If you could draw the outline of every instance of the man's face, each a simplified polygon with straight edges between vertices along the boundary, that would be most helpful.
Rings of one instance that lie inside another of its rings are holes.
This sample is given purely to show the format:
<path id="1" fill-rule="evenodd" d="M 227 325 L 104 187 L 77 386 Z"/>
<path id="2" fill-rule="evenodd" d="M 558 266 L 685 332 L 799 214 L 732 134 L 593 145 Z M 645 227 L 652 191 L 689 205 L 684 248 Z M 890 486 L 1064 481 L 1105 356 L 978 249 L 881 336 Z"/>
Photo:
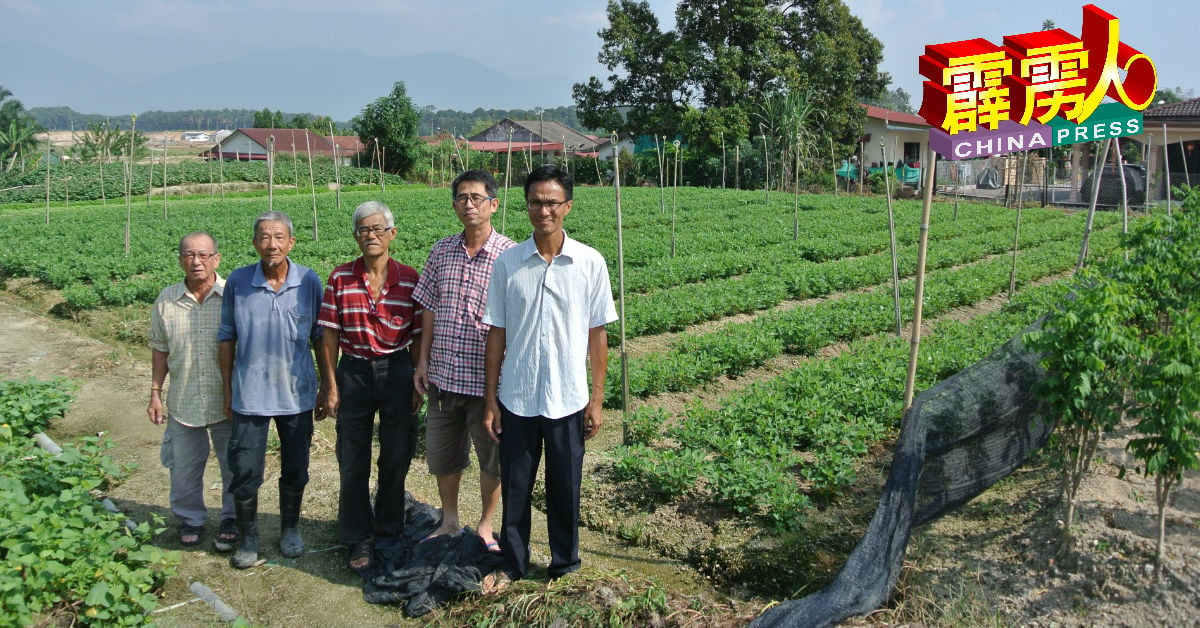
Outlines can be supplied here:
<path id="1" fill-rule="evenodd" d="M 498 200 L 488 195 L 485 184 L 477 181 L 464 181 L 459 183 L 453 204 L 456 215 L 465 228 L 478 227 L 488 223 L 498 207 Z"/>
<path id="2" fill-rule="evenodd" d="M 566 194 L 564 188 L 556 181 L 540 181 L 532 184 L 526 197 L 527 210 L 534 234 L 546 236 L 554 234 L 561 230 L 564 218 L 570 211 L 574 201 L 566 200 Z"/>
<path id="3" fill-rule="evenodd" d="M 216 271 L 220 261 L 220 254 L 216 252 L 214 242 L 208 237 L 197 235 L 185 238 L 179 257 L 179 263 L 189 283 L 196 285 L 203 284 L 214 279 Z"/>
<path id="4" fill-rule="evenodd" d="M 278 221 L 264 221 L 259 223 L 254 238 L 254 246 L 266 268 L 274 268 L 283 264 L 295 244 L 295 238 L 289 232 L 285 223 Z"/>
<path id="5" fill-rule="evenodd" d="M 394 227 L 387 227 L 387 222 L 383 214 L 375 214 L 361 219 L 355 226 L 355 239 L 363 255 L 368 258 L 388 254 L 390 243 L 394 238 L 396 231 Z"/>

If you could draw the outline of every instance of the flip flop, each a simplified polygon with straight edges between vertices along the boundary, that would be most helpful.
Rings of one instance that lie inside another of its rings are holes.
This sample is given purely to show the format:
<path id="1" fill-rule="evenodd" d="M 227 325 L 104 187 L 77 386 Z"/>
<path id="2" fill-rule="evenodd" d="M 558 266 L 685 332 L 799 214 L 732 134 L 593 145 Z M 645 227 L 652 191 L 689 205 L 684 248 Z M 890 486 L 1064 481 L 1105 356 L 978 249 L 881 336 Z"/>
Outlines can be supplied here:
<path id="1" fill-rule="evenodd" d="M 486 596 L 499 594 L 509 587 L 512 583 L 510 576 L 502 570 L 497 570 L 484 576 L 480 584 L 481 593 Z"/>
<path id="2" fill-rule="evenodd" d="M 202 541 L 203 526 L 194 526 L 180 524 L 178 532 L 179 540 L 182 545 L 188 547 L 197 545 Z M 191 541 L 184 537 L 194 537 Z"/>
<path id="3" fill-rule="evenodd" d="M 498 541 L 494 540 L 486 543 L 485 548 L 488 553 L 498 555 L 503 553 Z"/>

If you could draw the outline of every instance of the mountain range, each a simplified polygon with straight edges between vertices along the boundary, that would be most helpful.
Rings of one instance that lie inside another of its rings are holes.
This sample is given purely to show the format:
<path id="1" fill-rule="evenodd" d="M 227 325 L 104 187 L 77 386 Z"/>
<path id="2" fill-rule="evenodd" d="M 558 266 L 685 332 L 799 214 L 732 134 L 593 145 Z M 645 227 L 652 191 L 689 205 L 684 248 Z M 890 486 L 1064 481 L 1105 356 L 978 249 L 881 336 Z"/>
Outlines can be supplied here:
<path id="1" fill-rule="evenodd" d="M 67 56 L 48 46 L 26 42 L 0 42 L 0 57 L 6 60 L 0 83 L 28 108 L 66 106 L 78 112 L 117 115 L 155 110 L 247 108 L 307 112 L 346 121 L 361 112 L 367 103 L 390 93 L 394 82 L 403 80 L 414 105 L 468 111 L 478 108 L 525 109 L 570 105 L 572 83 L 584 81 L 586 77 L 545 76 L 513 77 L 481 63 L 447 52 L 387 57 L 368 56 L 357 52 L 333 52 L 312 47 L 244 56 L 230 61 L 215 61 L 150 77 L 129 76 L 118 69 Z"/>

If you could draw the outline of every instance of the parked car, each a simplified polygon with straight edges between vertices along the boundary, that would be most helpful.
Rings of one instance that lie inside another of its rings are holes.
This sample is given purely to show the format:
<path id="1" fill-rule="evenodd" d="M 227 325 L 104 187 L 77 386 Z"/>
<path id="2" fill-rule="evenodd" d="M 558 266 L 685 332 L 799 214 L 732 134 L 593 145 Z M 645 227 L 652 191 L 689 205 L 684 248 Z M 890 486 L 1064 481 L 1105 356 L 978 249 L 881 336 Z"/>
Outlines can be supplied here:
<path id="1" fill-rule="evenodd" d="M 1140 207 L 1145 203 L 1147 188 L 1147 178 L 1145 165 L 1139 164 L 1123 164 L 1125 180 L 1126 202 L 1131 207 Z M 1107 163 L 1103 168 L 1097 201 L 1097 206 L 1111 207 L 1120 207 L 1122 203 L 1122 183 L 1116 166 Z M 1084 179 L 1080 189 L 1081 200 L 1086 203 L 1090 203 L 1092 196 L 1092 176 L 1090 172 Z"/>

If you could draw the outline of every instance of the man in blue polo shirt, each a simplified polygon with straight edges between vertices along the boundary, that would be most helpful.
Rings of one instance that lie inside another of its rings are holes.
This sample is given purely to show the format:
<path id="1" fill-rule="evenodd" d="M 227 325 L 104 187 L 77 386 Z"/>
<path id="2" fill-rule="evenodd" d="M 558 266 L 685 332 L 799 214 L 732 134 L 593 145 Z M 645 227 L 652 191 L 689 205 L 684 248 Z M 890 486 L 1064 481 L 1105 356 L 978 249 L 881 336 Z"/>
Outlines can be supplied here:
<path id="1" fill-rule="evenodd" d="M 322 297 L 321 281 L 314 271 L 292 261 L 288 256 L 295 244 L 291 220 L 286 213 L 271 211 L 261 214 L 254 223 L 254 245 L 261 262 L 235 270 L 227 278 L 218 335 L 226 414 L 233 419 L 233 432 L 229 442 L 229 463 L 233 477 L 229 489 L 234 496 L 236 517 L 242 540 L 230 563 L 241 570 L 258 564 L 257 493 L 264 480 L 265 454 L 269 425 L 273 418 L 280 441 L 281 475 L 279 480 L 281 528 L 279 547 L 285 557 L 299 557 L 305 549 L 298 527 L 303 492 L 308 480 L 309 452 L 318 387 L 310 343 L 319 344 L 322 333 L 317 323 Z"/>

